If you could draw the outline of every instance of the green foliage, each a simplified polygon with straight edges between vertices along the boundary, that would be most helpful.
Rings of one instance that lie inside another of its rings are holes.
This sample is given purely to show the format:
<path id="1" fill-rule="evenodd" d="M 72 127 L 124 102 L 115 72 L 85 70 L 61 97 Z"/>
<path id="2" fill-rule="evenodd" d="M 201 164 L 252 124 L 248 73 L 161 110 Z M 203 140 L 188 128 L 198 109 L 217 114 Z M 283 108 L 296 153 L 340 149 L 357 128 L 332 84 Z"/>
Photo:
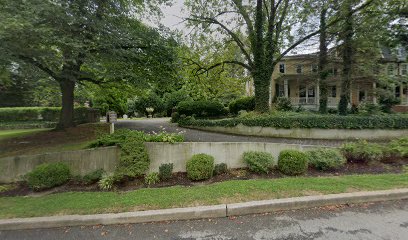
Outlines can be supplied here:
<path id="1" fill-rule="evenodd" d="M 372 143 L 368 143 L 368 142 L 364 140 L 359 140 L 361 141 L 346 143 L 342 145 L 341 150 L 343 154 L 349 162 L 370 162 L 380 160 L 383 156 L 383 148 L 381 145 Z"/>
<path id="2" fill-rule="evenodd" d="M 186 91 L 180 90 L 173 92 L 164 94 L 163 98 L 165 109 L 167 113 L 168 116 L 172 115 L 173 109 L 176 108 L 179 103 L 185 101 L 191 101 L 193 100 Z"/>
<path id="3" fill-rule="evenodd" d="M 364 102 L 358 106 L 357 113 L 363 115 L 372 115 L 381 114 L 381 107 L 378 105 L 368 102 Z"/>
<path id="4" fill-rule="evenodd" d="M 350 115 L 346 116 L 313 114 L 297 113 L 287 112 L 289 113 L 278 112 L 280 113 L 257 115 L 252 114 L 241 118 L 239 118 L 216 120 L 192 119 L 193 118 L 180 119 L 179 124 L 181 126 L 191 126 L 210 127 L 214 126 L 231 127 L 241 124 L 248 126 L 254 126 L 280 128 L 288 129 L 293 128 L 310 128 L 333 129 L 406 129 L 408 125 L 408 115 L 404 114 L 380 115 L 370 116 Z"/>
<path id="5" fill-rule="evenodd" d="M 101 190 L 106 190 L 104 191 L 111 190 L 113 188 L 116 181 L 117 180 L 115 176 L 113 175 L 106 175 L 106 174 L 98 181 L 98 185 Z"/>
<path id="6" fill-rule="evenodd" d="M 397 139 L 390 142 L 388 147 L 391 151 L 392 154 L 397 156 L 402 157 L 408 158 L 408 137 L 404 137 L 404 138 Z"/>
<path id="7" fill-rule="evenodd" d="M 182 142 L 184 141 L 184 137 L 182 134 L 178 133 L 168 133 L 163 130 L 158 133 L 148 134 L 145 135 L 145 141 L 150 142 L 166 142 L 171 143 Z"/>
<path id="8" fill-rule="evenodd" d="M 177 123 L 178 122 L 180 118 L 180 114 L 177 112 L 173 112 L 171 115 L 171 122 L 173 123 Z"/>
<path id="9" fill-rule="evenodd" d="M 0 108 L 0 122 L 13 121 L 37 121 L 41 120 L 42 121 L 53 122 L 57 122 L 60 116 L 61 107 L 15 107 L 13 108 Z M 74 109 L 74 121 L 77 123 L 84 123 L 88 122 L 88 115 L 98 110 L 83 107 L 79 107 Z"/>
<path id="10" fill-rule="evenodd" d="M 289 98 L 283 97 L 279 97 L 278 99 L 277 97 L 275 108 L 276 106 L 276 110 L 281 111 L 292 111 L 293 109 L 292 103 L 291 102 Z"/>
<path id="11" fill-rule="evenodd" d="M 212 174 L 216 175 L 219 175 L 224 174 L 228 172 L 228 169 L 227 164 L 223 163 L 219 163 L 221 164 L 216 164 L 214 167 L 214 173 Z"/>
<path id="12" fill-rule="evenodd" d="M 346 160 L 344 156 L 336 149 L 323 148 L 319 148 L 319 149 L 312 150 L 307 152 L 309 165 L 319 170 L 332 170 L 340 168 L 346 163 Z"/>
<path id="13" fill-rule="evenodd" d="M 348 111 L 348 101 L 346 96 L 342 95 L 339 102 L 338 107 L 338 112 L 339 114 L 344 116 L 348 114 L 347 109 Z"/>
<path id="14" fill-rule="evenodd" d="M 104 170 L 102 169 L 98 169 L 96 170 L 91 172 L 82 177 L 82 182 L 84 182 L 86 184 L 92 184 L 97 182 L 102 179 L 102 177 L 106 174 Z"/>
<path id="15" fill-rule="evenodd" d="M 214 164 L 214 157 L 211 156 L 206 154 L 196 154 L 189 160 L 188 160 L 186 165 L 187 175 L 188 178 L 195 181 L 198 180 L 205 180 L 210 178 L 213 176 Z"/>
<path id="16" fill-rule="evenodd" d="M 149 185 L 148 186 L 158 183 L 160 181 L 159 174 L 160 173 L 154 172 L 147 174 L 144 179 L 145 180 L 145 184 Z"/>
<path id="17" fill-rule="evenodd" d="M 129 109 L 132 112 L 138 112 L 145 115 L 146 116 L 148 116 L 148 111 L 147 113 L 146 108 L 152 108 L 154 109 L 153 114 L 156 114 L 161 112 L 165 110 L 165 106 L 162 99 L 155 93 L 154 92 L 150 92 L 146 94 L 139 97 L 136 97 L 133 101 L 132 105 L 133 107 Z"/>
<path id="18" fill-rule="evenodd" d="M 269 171 L 273 166 L 274 162 L 274 158 L 270 153 L 264 152 L 248 151 L 250 152 L 244 152 L 243 157 L 244 162 L 248 165 L 249 170 L 256 173 L 268 173 Z"/>
<path id="19" fill-rule="evenodd" d="M 294 150 L 284 150 L 280 152 L 280 153 L 278 161 L 278 168 L 283 174 L 288 175 L 300 175 L 306 173 L 308 166 L 308 157 L 306 153 L 300 151 Z"/>
<path id="20" fill-rule="evenodd" d="M 255 98 L 253 97 L 243 97 L 230 102 L 229 107 L 229 111 L 234 114 L 238 114 L 238 112 L 242 110 L 249 111 L 253 111 L 255 108 Z"/>
<path id="21" fill-rule="evenodd" d="M 34 170 L 27 174 L 26 179 L 28 186 L 35 191 L 38 191 L 51 188 L 57 186 L 63 185 L 69 180 L 71 176 L 69 167 L 63 163 L 52 163 L 48 164 L 42 164 L 37 166 Z"/>
<path id="22" fill-rule="evenodd" d="M 194 115 L 198 117 L 217 117 L 222 116 L 226 114 L 224 107 L 220 102 L 216 101 L 211 101 L 204 100 L 200 101 L 188 101 L 180 102 L 177 107 L 177 112 L 181 115 L 192 116 Z"/>
<path id="23" fill-rule="evenodd" d="M 168 163 L 166 164 L 162 164 L 159 168 L 159 176 L 162 181 L 166 181 L 172 178 L 173 170 L 173 163 Z"/>

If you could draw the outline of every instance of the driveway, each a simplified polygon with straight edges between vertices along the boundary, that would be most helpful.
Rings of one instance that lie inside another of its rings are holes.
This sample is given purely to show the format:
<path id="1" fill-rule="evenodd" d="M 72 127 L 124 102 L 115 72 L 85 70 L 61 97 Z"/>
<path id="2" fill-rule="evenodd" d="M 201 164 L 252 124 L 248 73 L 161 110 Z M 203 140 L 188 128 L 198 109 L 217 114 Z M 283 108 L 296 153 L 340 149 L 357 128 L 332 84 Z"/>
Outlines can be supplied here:
<path id="1" fill-rule="evenodd" d="M 277 138 L 244 136 L 220 133 L 210 132 L 199 130 L 178 127 L 177 124 L 171 123 L 169 118 L 156 118 L 158 119 L 135 120 L 122 120 L 115 123 L 115 129 L 123 128 L 127 128 L 129 129 L 143 131 L 147 133 L 157 132 L 164 128 L 168 132 L 173 132 L 173 133 L 182 131 L 186 142 L 259 142 L 282 143 L 296 144 L 311 145 L 316 145 L 337 146 L 344 142 L 340 140 L 325 140 L 303 139 Z"/>
<path id="2" fill-rule="evenodd" d="M 226 218 L 154 223 L 104 226 L 95 226 L 17 231 L 0 231 L 0 239 L 5 240 L 30 239 L 55 240 L 62 239 L 111 239 L 120 240 L 137 239 L 148 240 L 152 239 L 191 240 L 259 240 L 263 239 L 280 240 L 327 240 L 355 240 L 359 239 L 376 240 L 384 239 L 395 240 L 408 240 L 408 200 L 398 201 L 350 206 L 338 206 L 279 212 L 268 214 L 254 215 Z"/>

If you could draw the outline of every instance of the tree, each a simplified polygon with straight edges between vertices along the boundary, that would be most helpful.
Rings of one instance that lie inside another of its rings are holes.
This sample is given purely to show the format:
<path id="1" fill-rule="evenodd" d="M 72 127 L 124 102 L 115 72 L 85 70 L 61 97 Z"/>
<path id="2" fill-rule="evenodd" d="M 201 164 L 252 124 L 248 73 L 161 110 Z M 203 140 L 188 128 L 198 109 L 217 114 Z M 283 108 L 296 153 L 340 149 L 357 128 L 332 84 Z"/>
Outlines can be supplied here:
<path id="1" fill-rule="evenodd" d="M 255 88 L 255 94 L 256 110 L 263 112 L 269 110 L 269 103 L 272 98 L 270 95 L 271 77 L 275 67 L 284 56 L 304 42 L 319 33 L 320 29 L 313 27 L 313 24 L 308 21 L 310 16 L 310 6 L 309 1 L 303 0 L 250 0 L 245 3 L 241 0 L 233 0 L 223 1 L 211 0 L 207 1 L 195 0 L 187 0 L 186 5 L 191 14 L 186 20 L 200 32 L 211 36 L 214 31 L 216 36 L 225 42 L 234 42 L 241 52 L 245 61 L 240 61 L 236 59 L 226 59 L 218 63 L 208 67 L 207 70 L 226 64 L 233 64 L 238 65 L 246 69 L 251 75 L 253 79 Z M 373 0 L 367 0 L 357 8 L 353 9 L 353 13 L 370 4 Z M 341 20 L 339 18 L 335 18 L 326 25 L 331 26 Z"/>
<path id="2" fill-rule="evenodd" d="M 62 108 L 58 127 L 63 128 L 74 126 L 73 117 L 74 90 L 77 84 L 86 81 L 101 84 L 114 81 L 119 81 L 147 86 L 149 82 L 165 81 L 174 74 L 172 65 L 175 55 L 172 47 L 175 43 L 152 28 L 145 26 L 138 19 L 143 11 L 147 9 L 151 13 L 157 12 L 157 5 L 167 0 L 143 1 L 124 0 L 120 1 L 86 0 L 32 0 L 28 1 L 20 0 L 0 0 L 0 21 L 2 25 L 0 29 L 0 58 L 6 61 L 7 66 L 22 64 L 29 64 L 37 68 L 57 82 L 62 94 Z"/>

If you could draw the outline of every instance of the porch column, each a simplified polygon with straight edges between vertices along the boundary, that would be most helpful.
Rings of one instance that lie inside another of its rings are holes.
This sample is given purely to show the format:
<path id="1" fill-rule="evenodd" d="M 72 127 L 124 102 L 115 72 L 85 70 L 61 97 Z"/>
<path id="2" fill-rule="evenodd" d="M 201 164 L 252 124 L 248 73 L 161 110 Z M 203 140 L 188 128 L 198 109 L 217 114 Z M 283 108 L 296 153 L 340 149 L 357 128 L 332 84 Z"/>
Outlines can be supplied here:
<path id="1" fill-rule="evenodd" d="M 288 81 L 286 78 L 284 81 L 284 94 L 285 98 L 289 98 L 288 82 Z"/>
<path id="2" fill-rule="evenodd" d="M 372 96 L 373 104 L 377 104 L 377 100 L 376 87 L 376 82 L 373 82 L 373 87 L 372 85 L 373 89 L 373 95 Z"/>
<path id="3" fill-rule="evenodd" d="M 316 103 L 318 107 L 320 104 L 320 85 L 319 81 L 316 85 L 316 92 L 315 96 L 316 94 L 315 105 Z"/>

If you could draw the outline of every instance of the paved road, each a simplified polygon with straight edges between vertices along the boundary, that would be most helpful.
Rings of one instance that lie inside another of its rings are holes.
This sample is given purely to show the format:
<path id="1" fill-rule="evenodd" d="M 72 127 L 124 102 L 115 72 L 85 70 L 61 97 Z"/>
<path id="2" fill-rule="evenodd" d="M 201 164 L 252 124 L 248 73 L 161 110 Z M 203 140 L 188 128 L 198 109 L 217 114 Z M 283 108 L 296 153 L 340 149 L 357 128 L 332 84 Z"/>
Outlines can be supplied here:
<path id="1" fill-rule="evenodd" d="M 190 142 L 261 142 L 284 143 L 296 144 L 313 145 L 320 145 L 335 146 L 339 145 L 344 141 L 336 140 L 323 140 L 301 139 L 277 138 L 255 137 L 247 136 L 243 136 L 228 134 L 209 132 L 192 129 L 182 128 L 177 126 L 177 124 L 170 123 L 170 118 L 160 118 L 158 119 L 136 120 L 125 120 L 117 122 L 115 125 L 116 128 L 125 128 L 143 131 L 150 133 L 154 131 L 157 132 L 161 130 L 161 128 L 165 128 L 165 131 L 170 132 L 177 132 L 184 131 L 185 141 Z"/>
<path id="2" fill-rule="evenodd" d="M 339 208 L 332 207 L 280 212 L 269 214 L 242 216 L 242 217 L 156 223 L 123 225 L 78 227 L 34 230 L 14 231 L 0 231 L 0 239 L 5 240 L 39 239 L 43 240 L 74 239 L 114 239 L 118 240 L 137 239 L 147 240 L 152 239 L 195 240 L 225 240 L 268 239 L 281 240 L 285 239 L 308 240 L 316 239 L 345 240 L 363 239 L 372 240 L 388 239 L 397 240 L 408 240 L 408 200 L 404 200 Z"/>

